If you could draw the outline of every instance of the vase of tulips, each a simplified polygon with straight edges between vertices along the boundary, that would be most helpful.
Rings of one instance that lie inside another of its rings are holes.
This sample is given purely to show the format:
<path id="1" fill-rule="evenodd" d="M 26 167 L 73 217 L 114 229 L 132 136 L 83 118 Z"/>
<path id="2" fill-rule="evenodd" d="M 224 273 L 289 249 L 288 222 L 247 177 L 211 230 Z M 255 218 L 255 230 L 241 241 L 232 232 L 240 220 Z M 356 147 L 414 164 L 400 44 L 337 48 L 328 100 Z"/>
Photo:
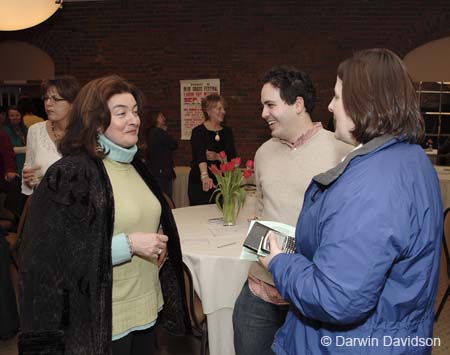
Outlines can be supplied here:
<path id="1" fill-rule="evenodd" d="M 242 171 L 240 167 L 241 162 L 241 158 L 237 157 L 228 162 L 226 154 L 222 150 L 219 154 L 221 162 L 219 167 L 212 165 L 210 169 L 217 179 L 217 187 L 212 196 L 215 200 L 217 207 L 222 211 L 224 224 L 227 226 L 236 224 L 236 218 L 245 201 L 246 196 L 246 192 L 241 186 L 243 179 L 247 179 L 252 176 L 253 161 L 249 160 L 246 162 L 245 169 Z"/>

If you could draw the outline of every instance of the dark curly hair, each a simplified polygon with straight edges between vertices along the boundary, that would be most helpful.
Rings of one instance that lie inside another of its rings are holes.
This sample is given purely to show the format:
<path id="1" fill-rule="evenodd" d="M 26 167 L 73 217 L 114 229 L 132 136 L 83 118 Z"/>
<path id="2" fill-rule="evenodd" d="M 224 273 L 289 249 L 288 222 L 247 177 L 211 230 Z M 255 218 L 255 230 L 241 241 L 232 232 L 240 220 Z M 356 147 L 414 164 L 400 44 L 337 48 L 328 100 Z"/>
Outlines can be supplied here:
<path id="1" fill-rule="evenodd" d="M 310 115 L 313 111 L 315 106 L 316 96 L 316 91 L 311 79 L 308 74 L 293 67 L 275 67 L 266 72 L 261 79 L 263 85 L 269 83 L 280 90 L 280 96 L 283 101 L 290 105 L 294 104 L 297 97 L 302 97 L 303 99 L 306 110 Z"/>

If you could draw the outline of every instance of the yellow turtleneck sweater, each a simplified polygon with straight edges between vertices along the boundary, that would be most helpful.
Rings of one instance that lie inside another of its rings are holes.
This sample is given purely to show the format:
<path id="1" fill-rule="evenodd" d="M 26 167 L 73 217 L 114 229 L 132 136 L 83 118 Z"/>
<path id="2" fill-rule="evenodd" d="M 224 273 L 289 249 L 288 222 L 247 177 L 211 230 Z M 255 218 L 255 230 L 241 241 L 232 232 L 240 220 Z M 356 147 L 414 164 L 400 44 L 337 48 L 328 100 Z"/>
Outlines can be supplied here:
<path id="1" fill-rule="evenodd" d="M 158 274 L 158 268 L 153 260 L 146 260 L 138 256 L 133 256 L 130 261 L 113 267 L 112 317 L 113 321 L 112 333 L 114 338 L 120 335 L 125 336 L 127 332 L 136 328 L 144 329 L 156 320 L 159 311 L 163 305 L 163 299 Z M 157 232 L 160 223 L 161 209 L 160 203 L 131 164 L 119 163 L 106 158 L 103 161 L 112 185 L 115 211 L 113 236 L 120 233 L 129 234 L 135 232 Z"/>

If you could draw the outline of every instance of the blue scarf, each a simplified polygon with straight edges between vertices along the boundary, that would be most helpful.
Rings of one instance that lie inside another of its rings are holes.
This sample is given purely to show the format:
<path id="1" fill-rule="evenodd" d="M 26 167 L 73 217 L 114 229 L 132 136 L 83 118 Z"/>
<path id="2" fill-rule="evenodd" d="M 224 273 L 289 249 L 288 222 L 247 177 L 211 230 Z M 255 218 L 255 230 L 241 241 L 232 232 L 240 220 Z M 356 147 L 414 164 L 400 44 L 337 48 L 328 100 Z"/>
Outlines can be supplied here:
<path id="1" fill-rule="evenodd" d="M 103 151 L 107 156 L 110 159 L 116 162 L 125 163 L 130 163 L 133 159 L 137 151 L 137 144 L 129 148 L 124 148 L 116 144 L 110 140 L 102 134 L 98 134 L 98 142 Z"/>

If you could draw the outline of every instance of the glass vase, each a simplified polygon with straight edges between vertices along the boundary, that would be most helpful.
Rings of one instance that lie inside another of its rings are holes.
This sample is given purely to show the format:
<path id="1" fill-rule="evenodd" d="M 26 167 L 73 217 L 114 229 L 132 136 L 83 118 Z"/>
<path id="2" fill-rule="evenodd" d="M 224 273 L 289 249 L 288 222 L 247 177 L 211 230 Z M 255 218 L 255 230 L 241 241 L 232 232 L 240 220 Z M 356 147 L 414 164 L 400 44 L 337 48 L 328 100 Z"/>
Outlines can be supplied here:
<path id="1" fill-rule="evenodd" d="M 237 201 L 235 197 L 233 196 L 224 195 L 223 198 L 222 212 L 223 216 L 223 222 L 224 226 L 232 226 L 236 224 L 236 218 L 238 210 Z"/>

